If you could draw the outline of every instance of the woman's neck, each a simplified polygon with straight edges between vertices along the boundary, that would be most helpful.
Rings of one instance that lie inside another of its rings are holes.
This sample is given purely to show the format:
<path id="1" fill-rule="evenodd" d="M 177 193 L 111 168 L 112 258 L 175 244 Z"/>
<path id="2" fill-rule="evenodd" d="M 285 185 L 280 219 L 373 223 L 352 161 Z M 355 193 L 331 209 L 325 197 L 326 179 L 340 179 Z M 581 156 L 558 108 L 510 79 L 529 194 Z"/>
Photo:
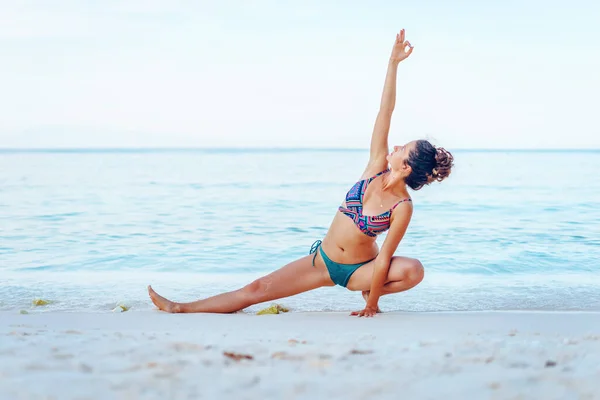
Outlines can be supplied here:
<path id="1" fill-rule="evenodd" d="M 390 172 L 382 177 L 382 190 L 385 192 L 389 192 L 398 197 L 402 197 L 407 196 L 408 192 L 407 192 L 404 178 L 398 176 L 394 174 L 394 173 L 391 169 Z"/>

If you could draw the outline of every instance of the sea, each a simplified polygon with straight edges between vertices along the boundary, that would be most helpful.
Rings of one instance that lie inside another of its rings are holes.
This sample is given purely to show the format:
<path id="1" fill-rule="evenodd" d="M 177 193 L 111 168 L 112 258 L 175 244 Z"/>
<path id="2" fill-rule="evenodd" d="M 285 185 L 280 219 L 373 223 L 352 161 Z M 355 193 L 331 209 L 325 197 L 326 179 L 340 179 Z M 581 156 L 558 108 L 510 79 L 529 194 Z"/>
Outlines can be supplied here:
<path id="1" fill-rule="evenodd" d="M 151 283 L 157 292 L 176 301 L 190 301 L 238 288 L 306 254 L 315 240 L 323 238 L 345 194 L 363 172 L 368 158 L 367 150 L 319 149 L 124 149 L 52 150 L 0 150 L 0 310 L 14 312 L 112 312 L 119 303 L 133 310 L 153 310 L 145 288 Z M 600 310 L 600 151 L 454 150 L 455 168 L 450 178 L 412 193 L 414 208 L 413 219 L 395 255 L 419 258 L 425 267 L 425 279 L 420 285 L 404 293 L 384 296 L 379 303 L 383 311 L 432 312 L 499 310 Z M 361 295 L 340 287 L 328 287 L 276 301 L 294 311 L 352 311 L 363 307 Z M 34 306 L 35 299 L 48 300 L 48 305 Z M 251 307 L 245 312 L 254 312 L 265 304 Z"/>

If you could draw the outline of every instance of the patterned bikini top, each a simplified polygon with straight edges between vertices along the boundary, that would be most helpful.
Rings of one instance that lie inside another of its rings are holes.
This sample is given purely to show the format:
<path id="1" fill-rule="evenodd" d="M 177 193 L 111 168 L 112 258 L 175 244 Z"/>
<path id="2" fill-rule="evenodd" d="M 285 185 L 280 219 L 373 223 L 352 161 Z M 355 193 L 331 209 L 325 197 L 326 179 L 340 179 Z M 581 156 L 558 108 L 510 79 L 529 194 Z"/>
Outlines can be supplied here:
<path id="1" fill-rule="evenodd" d="M 364 193 L 373 179 L 389 171 L 389 168 L 372 177 L 358 181 L 354 185 L 347 193 L 345 199 L 346 207 L 340 206 L 339 211 L 350 217 L 361 231 L 368 236 L 375 237 L 379 234 L 389 229 L 391 214 L 398 204 L 408 201 L 413 201 L 409 198 L 403 199 L 397 203 L 389 210 L 381 214 L 373 216 L 362 215 Z"/>

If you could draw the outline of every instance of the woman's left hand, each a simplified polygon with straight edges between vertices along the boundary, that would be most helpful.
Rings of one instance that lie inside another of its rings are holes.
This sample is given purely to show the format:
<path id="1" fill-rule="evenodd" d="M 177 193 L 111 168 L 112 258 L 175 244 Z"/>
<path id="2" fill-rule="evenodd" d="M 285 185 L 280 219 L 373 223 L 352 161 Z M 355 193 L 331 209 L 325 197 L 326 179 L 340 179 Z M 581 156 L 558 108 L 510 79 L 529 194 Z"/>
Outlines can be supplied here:
<path id="1" fill-rule="evenodd" d="M 377 307 L 373 308 L 371 307 L 364 307 L 366 308 L 360 311 L 355 311 L 351 313 L 351 316 L 356 316 L 361 317 L 365 316 L 366 317 L 372 317 L 376 315 L 377 313 Z"/>

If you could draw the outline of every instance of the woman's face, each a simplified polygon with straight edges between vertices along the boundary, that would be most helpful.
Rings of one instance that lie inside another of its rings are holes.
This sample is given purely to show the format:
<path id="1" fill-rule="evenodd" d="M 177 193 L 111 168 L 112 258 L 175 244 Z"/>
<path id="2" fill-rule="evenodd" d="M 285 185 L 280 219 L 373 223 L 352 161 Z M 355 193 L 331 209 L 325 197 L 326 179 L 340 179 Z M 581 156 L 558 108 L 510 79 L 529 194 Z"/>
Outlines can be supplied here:
<path id="1" fill-rule="evenodd" d="M 388 154 L 386 158 L 392 170 L 397 171 L 402 171 L 407 168 L 408 168 L 407 161 L 412 151 L 414 151 L 416 147 L 416 141 L 412 141 L 407 144 L 393 147 L 393 151 L 389 154 Z"/>

